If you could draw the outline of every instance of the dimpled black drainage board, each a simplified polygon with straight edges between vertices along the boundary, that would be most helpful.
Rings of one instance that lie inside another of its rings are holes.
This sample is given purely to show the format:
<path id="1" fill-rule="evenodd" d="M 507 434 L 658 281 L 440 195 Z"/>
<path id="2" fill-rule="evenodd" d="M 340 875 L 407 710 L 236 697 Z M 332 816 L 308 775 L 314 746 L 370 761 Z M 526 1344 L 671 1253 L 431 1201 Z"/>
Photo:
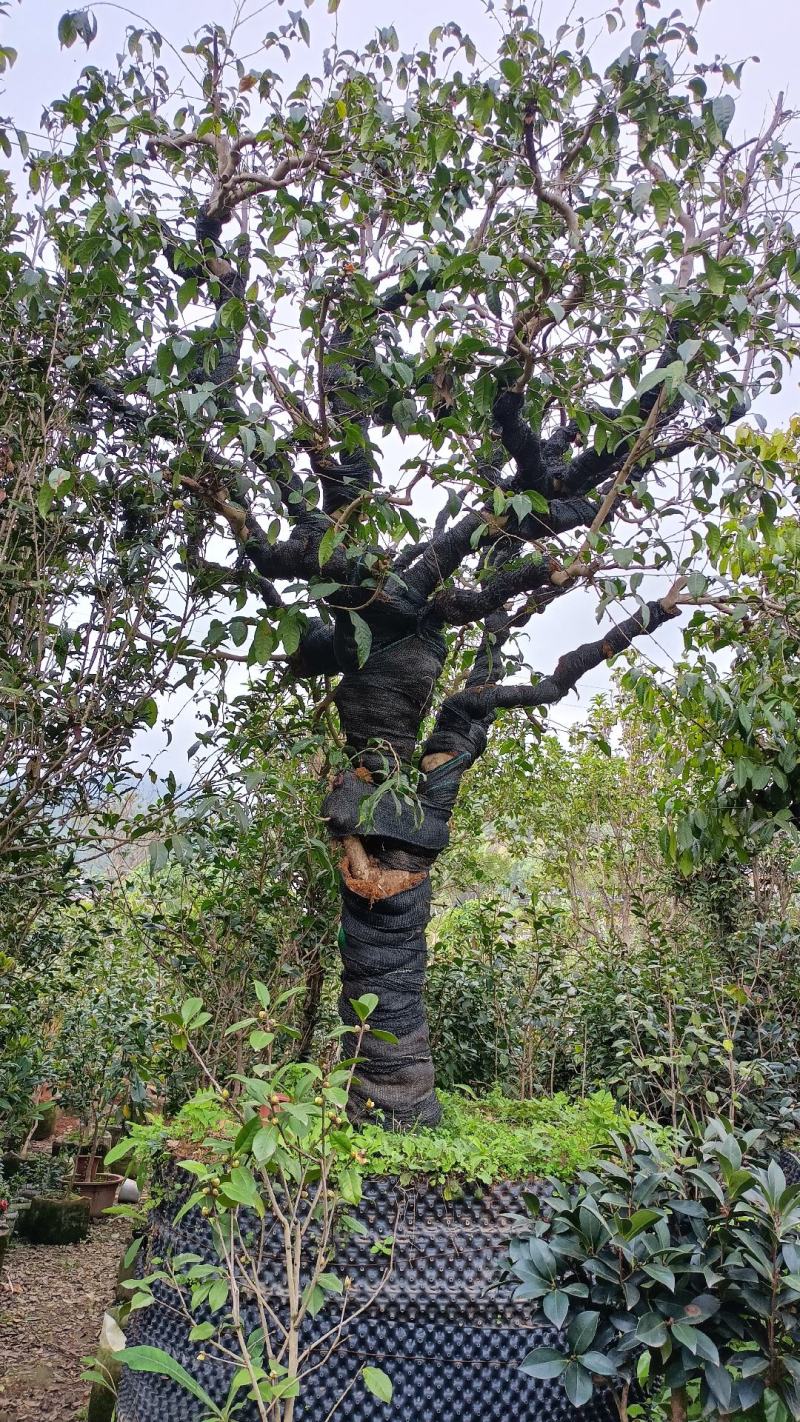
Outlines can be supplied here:
<path id="1" fill-rule="evenodd" d="M 394 1395 L 390 1407 L 375 1399 L 359 1380 L 333 1415 L 344 1422 L 431 1422 L 570 1422 L 576 1415 L 559 1382 L 529 1379 L 519 1366 L 531 1347 L 556 1343 L 556 1330 L 530 1327 L 528 1309 L 511 1301 L 510 1290 L 496 1288 L 498 1269 L 509 1233 L 508 1212 L 520 1208 L 522 1186 L 501 1185 L 448 1202 L 435 1187 L 403 1190 L 390 1180 L 366 1178 L 363 1200 L 357 1212 L 368 1234 L 344 1237 L 336 1255 L 336 1271 L 351 1278 L 348 1313 L 371 1299 L 365 1312 L 345 1323 L 341 1341 L 324 1364 L 304 1381 L 294 1414 L 298 1422 L 323 1422 L 364 1364 L 382 1368 L 393 1381 Z M 157 1286 L 157 1304 L 131 1315 L 126 1329 L 128 1345 L 152 1345 L 169 1351 L 219 1404 L 226 1396 L 231 1371 L 208 1359 L 197 1361 L 198 1344 L 188 1343 L 188 1326 L 169 1305 L 169 1294 Z M 118 1422 L 194 1422 L 203 1408 L 173 1382 L 157 1375 L 133 1373 L 125 1369 L 118 1398 Z M 195 1209 L 176 1225 L 172 1224 L 181 1200 L 174 1196 L 152 1213 L 143 1273 L 152 1258 L 190 1252 L 214 1259 L 208 1226 Z M 282 1267 L 276 1230 L 265 1239 L 261 1276 L 271 1303 L 279 1313 Z M 582 1422 L 613 1422 L 617 1415 L 610 1395 L 600 1393 L 579 1411 Z M 336 1320 L 335 1301 L 304 1327 L 303 1344 L 328 1331 Z M 386 1258 L 370 1253 L 374 1241 L 393 1234 L 395 1239 L 394 1266 L 384 1283 Z M 242 1422 L 255 1422 L 257 1412 L 252 1404 L 241 1413 Z M 246 1309 L 246 1328 L 257 1326 L 255 1312 Z"/>

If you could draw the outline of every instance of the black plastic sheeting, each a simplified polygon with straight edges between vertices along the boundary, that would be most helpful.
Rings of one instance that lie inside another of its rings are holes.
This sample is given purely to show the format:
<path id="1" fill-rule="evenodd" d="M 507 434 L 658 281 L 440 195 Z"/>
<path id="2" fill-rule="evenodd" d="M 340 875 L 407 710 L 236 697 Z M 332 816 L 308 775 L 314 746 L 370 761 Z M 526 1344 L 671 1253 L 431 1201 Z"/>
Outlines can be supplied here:
<path id="1" fill-rule="evenodd" d="M 349 1422 L 430 1422 L 572 1422 L 575 1413 L 559 1382 L 531 1380 L 519 1368 L 531 1347 L 557 1342 L 556 1330 L 530 1326 L 530 1308 L 512 1302 L 509 1288 L 497 1288 L 498 1271 L 510 1229 L 508 1214 L 521 1207 L 522 1186 L 502 1185 L 449 1202 L 433 1187 L 402 1191 L 392 1180 L 368 1177 L 358 1214 L 368 1233 L 344 1237 L 335 1258 L 337 1271 L 352 1278 L 348 1307 L 350 1315 L 372 1297 L 366 1312 L 345 1322 L 341 1342 L 325 1363 L 304 1382 L 296 1406 L 296 1422 L 324 1422 L 344 1391 L 365 1364 L 382 1368 L 394 1383 L 392 1405 L 381 1403 L 358 1381 L 333 1416 Z M 128 1344 L 165 1348 L 221 1404 L 226 1394 L 230 1371 L 210 1358 L 198 1363 L 197 1352 L 204 1345 L 188 1343 L 188 1326 L 161 1293 L 158 1304 L 130 1315 L 126 1329 Z M 203 1410 L 181 1388 L 161 1376 L 125 1371 L 119 1390 L 117 1422 L 192 1422 Z M 150 1260 L 189 1251 L 213 1259 L 209 1227 L 196 1209 L 176 1226 L 172 1222 L 179 1204 L 173 1199 L 153 1212 L 143 1272 L 148 1272 Z M 265 1243 L 261 1275 L 272 1305 L 280 1312 L 282 1269 L 277 1231 Z M 600 1393 L 579 1411 L 582 1422 L 615 1422 L 617 1414 L 610 1393 Z M 388 1261 L 371 1251 L 374 1242 L 392 1235 L 396 1241 L 393 1269 L 377 1294 Z M 309 1324 L 303 1342 L 330 1329 L 337 1317 L 335 1301 Z M 257 1413 L 251 1405 L 241 1414 L 243 1422 L 253 1422 Z"/>

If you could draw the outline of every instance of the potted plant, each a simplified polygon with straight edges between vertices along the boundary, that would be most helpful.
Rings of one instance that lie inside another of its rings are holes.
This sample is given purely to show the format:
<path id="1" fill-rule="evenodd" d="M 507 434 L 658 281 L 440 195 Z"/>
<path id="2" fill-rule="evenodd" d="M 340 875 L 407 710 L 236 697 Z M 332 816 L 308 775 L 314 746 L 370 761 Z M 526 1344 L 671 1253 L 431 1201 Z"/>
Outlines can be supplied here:
<path id="1" fill-rule="evenodd" d="M 76 1243 L 87 1237 L 90 1223 L 90 1204 L 73 1188 L 72 1169 L 63 1158 L 37 1153 L 26 1161 L 15 1178 L 15 1192 L 18 1211 L 17 1228 L 21 1236 L 33 1244 L 55 1245 Z"/>
<path id="2" fill-rule="evenodd" d="M 280 1004 L 257 982 L 257 1011 L 237 1025 L 241 1059 L 253 1068 L 199 1094 L 164 1131 L 155 1126 L 135 1143 L 142 1163 L 153 1148 L 164 1161 L 155 1178 L 140 1277 L 134 1281 L 117 1415 L 121 1422 L 144 1422 L 153 1415 L 181 1415 L 181 1395 L 189 1392 L 217 1417 L 230 1402 L 231 1372 L 257 1390 L 262 1407 L 246 1416 L 288 1422 L 298 1393 L 305 1416 L 328 1417 L 345 1398 L 362 1417 L 396 1393 L 399 1417 L 422 1395 L 431 1416 L 447 1416 L 455 1382 L 475 1408 L 504 1405 L 508 1415 L 534 1416 L 543 1388 L 519 1370 L 526 1350 L 547 1333 L 531 1334 L 511 1288 L 496 1289 L 507 1210 L 520 1204 L 530 1178 L 551 1169 L 573 1174 L 625 1119 L 607 1093 L 588 1101 L 510 1102 L 498 1096 L 483 1104 L 459 1096 L 443 1097 L 444 1125 L 400 1136 L 384 1128 L 374 1111 L 371 1124 L 353 1126 L 346 1111 L 364 1037 L 371 1034 L 376 998 L 369 993 L 351 1003 L 360 1027 L 344 1036 L 344 1059 L 329 1066 L 280 1059 Z M 184 1003 L 175 1034 L 202 1061 L 202 1030 L 210 1018 L 196 997 Z M 488 1407 L 463 1413 L 463 1422 L 491 1415 Z"/>
<path id="3" fill-rule="evenodd" d="M 74 1189 L 89 1199 L 93 1219 L 113 1204 L 123 1176 L 103 1170 L 103 1158 L 112 1141 L 112 1129 L 132 1095 L 136 1096 L 152 1056 L 151 1024 L 143 1019 L 133 1005 L 102 985 L 94 997 L 74 1004 L 64 1018 L 59 1036 L 60 1097 L 63 1109 L 77 1116 L 81 1125 L 74 1157 Z"/>

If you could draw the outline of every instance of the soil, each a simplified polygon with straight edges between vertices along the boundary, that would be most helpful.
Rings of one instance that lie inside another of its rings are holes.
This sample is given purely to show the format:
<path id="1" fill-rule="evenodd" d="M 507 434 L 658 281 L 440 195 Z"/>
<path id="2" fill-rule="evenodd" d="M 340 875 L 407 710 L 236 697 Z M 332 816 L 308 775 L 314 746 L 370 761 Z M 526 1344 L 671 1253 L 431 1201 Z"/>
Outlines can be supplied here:
<path id="1" fill-rule="evenodd" d="M 94 1353 L 98 1345 L 104 1312 L 113 1301 L 118 1265 L 127 1245 L 131 1228 L 126 1220 L 111 1218 L 95 1222 L 86 1241 L 74 1245 L 53 1247 L 27 1245 L 15 1235 L 7 1254 L 0 1287 L 0 1422 L 75 1422 L 85 1414 L 90 1386 L 81 1381 L 82 1359 Z"/>

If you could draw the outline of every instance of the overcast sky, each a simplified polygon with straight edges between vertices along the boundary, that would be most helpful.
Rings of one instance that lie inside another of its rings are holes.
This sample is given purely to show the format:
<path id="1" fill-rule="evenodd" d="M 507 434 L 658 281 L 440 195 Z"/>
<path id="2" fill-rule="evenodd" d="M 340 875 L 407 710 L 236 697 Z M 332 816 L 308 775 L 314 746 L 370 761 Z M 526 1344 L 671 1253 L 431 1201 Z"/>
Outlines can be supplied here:
<path id="1" fill-rule="evenodd" d="M 734 61 L 756 54 L 761 63 L 750 72 L 738 103 L 741 119 L 749 129 L 756 125 L 771 97 L 783 88 L 789 101 L 800 102 L 794 80 L 800 51 L 800 5 L 794 0 L 706 0 L 699 25 L 705 55 L 719 53 Z M 61 52 L 56 33 L 59 16 L 70 7 L 61 0 L 22 0 L 0 24 L 5 42 L 17 48 L 20 56 L 7 85 L 3 108 L 13 113 L 19 125 L 36 129 L 43 104 L 68 88 L 86 61 L 86 50 L 80 44 Z M 423 46 L 433 25 L 455 18 L 480 46 L 491 46 L 497 25 L 479 0 L 342 0 L 336 18 L 340 46 L 362 46 L 377 25 L 395 24 L 403 48 Z M 157 5 L 133 1 L 128 7 L 107 0 L 91 6 L 99 23 L 99 34 L 89 53 L 91 63 L 112 63 L 127 23 L 136 23 L 136 16 L 150 23 L 179 49 L 202 23 L 212 19 L 227 25 L 236 7 L 234 0 L 161 0 Z M 573 4 L 571 0 L 543 0 L 541 25 L 545 32 L 553 31 L 567 15 L 601 15 L 607 6 L 596 0 Z M 253 0 L 244 11 L 262 11 L 248 31 L 251 38 L 283 23 L 287 7 Z M 318 0 L 307 12 L 316 41 L 323 44 L 333 33 L 334 17 L 327 14 L 324 0 Z M 696 13 L 696 0 L 683 0 L 687 20 Z M 620 47 L 618 41 L 608 38 L 609 56 Z M 633 13 L 632 0 L 622 0 L 624 13 Z M 303 9 L 302 0 L 295 0 L 288 8 Z M 674 7 L 666 0 L 661 7 L 666 14 Z"/>
<path id="2" fill-rule="evenodd" d="M 71 87 L 84 64 L 113 65 L 128 23 L 146 22 L 159 30 L 178 50 L 207 19 L 228 25 L 237 6 L 233 0 L 160 0 L 158 6 L 132 0 L 129 7 L 105 1 L 91 6 L 99 24 L 99 35 L 88 54 L 82 44 L 61 51 L 57 38 L 57 22 L 67 6 L 63 0 L 22 0 L 0 24 L 1 42 L 15 46 L 19 56 L 0 98 L 0 111 L 20 127 L 37 134 L 43 107 Z M 732 64 L 755 54 L 761 62 L 747 67 L 737 105 L 736 127 L 753 132 L 781 89 L 788 105 L 800 107 L 800 79 L 796 78 L 800 45 L 800 0 L 707 0 L 700 21 L 701 50 L 706 59 L 722 53 Z M 336 17 L 327 14 L 325 0 L 318 0 L 307 12 L 316 53 L 330 40 L 336 22 L 340 47 L 361 47 L 378 25 L 395 24 L 403 50 L 424 46 L 432 26 L 454 18 L 484 52 L 494 50 L 497 22 L 479 0 L 402 0 L 402 5 L 383 0 L 342 0 Z M 556 604 L 545 617 L 537 619 L 533 665 L 546 672 L 564 649 L 598 635 L 592 599 L 573 595 Z M 571 4 L 571 0 L 542 0 L 540 27 L 550 34 L 567 15 L 601 16 L 607 7 L 601 1 Z M 241 38 L 256 44 L 263 33 L 286 22 L 286 7 L 253 0 L 242 9 L 257 16 Z M 574 696 L 554 710 L 553 722 L 570 725 L 592 694 L 608 685 L 608 675 L 600 668 L 582 690 L 580 704 Z M 785 421 L 798 407 L 796 377 L 763 410 L 772 425 Z M 191 706 L 181 715 L 177 743 L 183 747 L 194 739 Z M 662 655 L 680 647 L 680 633 L 674 624 L 660 634 Z M 600 60 L 610 59 L 622 47 L 618 36 L 607 36 L 603 24 Z M 684 13 L 688 20 L 696 14 L 695 0 L 684 0 Z M 621 0 L 625 14 L 633 14 L 633 0 Z M 302 9 L 302 0 L 293 0 L 291 8 Z M 666 0 L 661 9 L 667 13 L 673 6 Z"/>

